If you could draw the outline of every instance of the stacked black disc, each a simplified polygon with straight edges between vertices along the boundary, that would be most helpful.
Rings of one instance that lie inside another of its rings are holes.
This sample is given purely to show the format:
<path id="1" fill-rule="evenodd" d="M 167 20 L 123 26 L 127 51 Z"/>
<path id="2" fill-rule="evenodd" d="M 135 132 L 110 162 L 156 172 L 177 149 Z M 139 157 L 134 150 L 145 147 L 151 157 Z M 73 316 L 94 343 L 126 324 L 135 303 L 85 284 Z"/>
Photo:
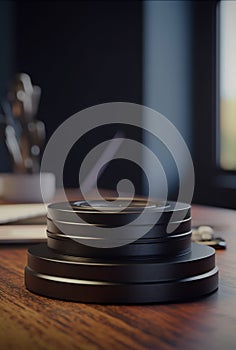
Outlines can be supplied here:
<path id="1" fill-rule="evenodd" d="M 48 242 L 31 248 L 28 253 L 28 265 L 25 271 L 26 287 L 30 290 L 45 296 L 75 301 L 103 303 L 136 303 L 161 302 L 190 299 L 207 294 L 217 289 L 218 283 L 218 270 L 215 264 L 215 253 L 213 248 L 191 243 L 191 208 L 189 204 L 170 202 L 166 203 L 158 202 L 145 203 L 145 200 L 137 199 L 130 202 L 127 198 L 116 201 L 109 201 L 104 203 L 99 201 L 85 202 L 56 203 L 48 206 L 47 230 Z M 120 231 L 113 230 L 121 227 Z"/>

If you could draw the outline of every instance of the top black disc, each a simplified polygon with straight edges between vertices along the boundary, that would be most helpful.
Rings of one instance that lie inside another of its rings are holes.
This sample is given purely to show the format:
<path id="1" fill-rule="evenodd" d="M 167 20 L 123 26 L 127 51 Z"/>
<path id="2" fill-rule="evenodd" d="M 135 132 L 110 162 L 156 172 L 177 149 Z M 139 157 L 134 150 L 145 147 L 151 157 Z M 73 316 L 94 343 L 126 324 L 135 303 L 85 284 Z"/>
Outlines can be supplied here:
<path id="1" fill-rule="evenodd" d="M 143 199 L 134 199 L 131 201 L 128 199 L 121 199 L 115 200 L 107 199 L 104 202 L 95 200 L 88 203 L 86 201 L 64 202 L 52 204 L 48 205 L 48 217 L 53 221 L 63 221 L 66 223 L 72 223 L 76 221 L 100 226 L 113 227 L 130 224 L 138 218 L 140 219 L 138 223 L 143 225 L 158 224 L 162 224 L 180 220 L 180 221 L 191 217 L 191 207 L 189 204 L 177 202 L 166 202 L 158 201 L 148 202 Z"/>

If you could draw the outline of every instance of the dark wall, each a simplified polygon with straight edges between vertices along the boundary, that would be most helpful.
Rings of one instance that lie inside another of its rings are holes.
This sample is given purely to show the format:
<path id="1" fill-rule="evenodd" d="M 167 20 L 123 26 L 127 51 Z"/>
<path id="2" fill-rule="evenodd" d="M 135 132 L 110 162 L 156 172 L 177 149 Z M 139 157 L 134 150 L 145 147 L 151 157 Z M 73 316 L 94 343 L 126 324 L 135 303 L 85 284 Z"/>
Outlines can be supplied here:
<path id="1" fill-rule="evenodd" d="M 101 1 L 37 1 L 35 2 L 19 2 L 17 14 L 18 21 L 17 30 L 18 35 L 17 64 L 18 71 L 24 71 L 30 74 L 35 82 L 41 86 L 44 93 L 40 109 L 41 118 L 47 122 L 49 135 L 65 119 L 81 109 L 100 103 L 112 101 L 120 101 L 141 102 L 141 75 L 142 69 L 141 60 L 142 40 L 141 42 L 142 22 L 141 2 Z"/>
<path id="2" fill-rule="evenodd" d="M 64 120 L 80 110 L 97 104 L 106 102 L 123 101 L 141 103 L 142 87 L 142 3 L 138 1 L 38 1 L 27 2 L 17 2 L 17 71 L 27 72 L 32 78 L 34 83 L 40 85 L 43 93 L 41 101 L 39 117 L 46 123 L 48 137 Z M 74 171 L 74 164 L 78 164 L 79 148 L 72 152 L 65 171 L 65 186 L 77 186 L 77 179 L 71 175 Z M 105 181 L 106 187 L 112 187 L 108 177 Z M 87 139 L 87 143 L 94 143 L 94 139 Z"/>
<path id="3" fill-rule="evenodd" d="M 1 99 L 5 93 L 7 82 L 11 79 L 16 67 L 15 68 L 16 63 L 15 54 L 15 23 L 16 19 L 15 2 L 11 1 L 0 1 L 0 46 L 1 44 L 0 53 L 1 51 L 0 58 L 0 95 Z"/>
<path id="4" fill-rule="evenodd" d="M 193 16 L 193 1 L 144 1 L 143 34 L 143 103 L 148 106 L 161 113 L 173 123 L 181 134 L 191 151 L 193 150 L 192 90 L 192 54 L 193 26 L 192 22 Z M 169 197 L 175 200 L 177 199 L 179 178 L 175 162 L 173 160 L 171 155 L 166 152 L 166 144 L 163 150 L 148 134 L 145 138 L 145 142 L 151 149 L 158 150 L 158 156 L 164 168 L 168 183 Z M 161 174 L 155 168 L 154 164 L 146 162 L 144 158 L 145 165 L 151 170 L 154 182 Z M 181 166 L 186 177 L 187 176 L 189 163 L 188 165 L 183 154 Z M 154 196 L 159 196 L 159 186 L 155 186 L 153 190 Z M 149 123 L 144 119 L 143 125 L 144 127 Z"/>
<path id="5" fill-rule="evenodd" d="M 15 59 L 15 22 L 16 18 L 15 7 L 15 3 L 11 1 L 0 1 L 0 100 L 2 100 L 5 94 L 8 81 L 11 79 L 15 71 L 16 60 Z M 11 171 L 11 163 L 9 159 L 4 141 L 4 127 L 5 129 L 4 119 L 1 115 L 3 110 L 0 110 L 0 172 L 6 172 Z"/>

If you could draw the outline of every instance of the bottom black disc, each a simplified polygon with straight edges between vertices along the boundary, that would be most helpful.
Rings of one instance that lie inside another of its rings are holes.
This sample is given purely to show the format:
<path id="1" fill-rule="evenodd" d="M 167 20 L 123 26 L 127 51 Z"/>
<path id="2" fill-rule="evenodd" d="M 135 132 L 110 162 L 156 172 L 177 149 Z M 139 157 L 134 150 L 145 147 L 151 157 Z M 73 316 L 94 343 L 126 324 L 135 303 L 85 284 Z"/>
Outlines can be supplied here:
<path id="1" fill-rule="evenodd" d="M 214 249 L 206 246 L 202 246 L 193 243 L 191 253 L 183 257 L 168 259 L 157 260 L 149 259 L 142 259 L 130 262 L 125 260 L 123 262 L 109 261 L 103 262 L 100 260 L 65 256 L 52 252 L 45 243 L 30 248 L 28 254 L 28 265 L 25 270 L 25 280 L 26 288 L 33 292 L 44 296 L 66 300 L 83 302 L 104 303 L 141 303 L 168 302 L 180 300 L 188 300 L 208 294 L 216 290 L 218 286 L 218 269 L 215 265 L 214 258 Z M 122 275 L 127 268 L 127 273 L 124 279 Z M 130 280 L 128 275 L 130 271 Z M 93 278 L 97 275 L 97 279 Z"/>

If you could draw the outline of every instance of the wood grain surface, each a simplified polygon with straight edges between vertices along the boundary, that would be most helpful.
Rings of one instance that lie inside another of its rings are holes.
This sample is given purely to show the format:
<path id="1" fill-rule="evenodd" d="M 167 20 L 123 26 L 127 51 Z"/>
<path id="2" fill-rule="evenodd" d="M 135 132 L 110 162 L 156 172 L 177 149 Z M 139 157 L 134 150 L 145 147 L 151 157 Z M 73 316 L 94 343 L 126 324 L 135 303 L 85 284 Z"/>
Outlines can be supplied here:
<path id="1" fill-rule="evenodd" d="M 228 247 L 226 251 L 217 251 L 216 259 L 220 272 L 220 279 L 218 291 L 204 298 L 190 302 L 182 303 L 142 305 L 103 305 L 68 302 L 50 299 L 30 293 L 24 286 L 24 269 L 27 257 L 27 246 L 0 246 L 0 350 L 17 349 L 66 349 L 83 349 L 87 350 L 102 349 L 116 350 L 129 349 L 160 349 L 203 350 L 207 349 L 236 350 L 236 215 L 235 211 L 194 206 L 193 211 L 193 224 L 211 224 L 227 242 Z"/>

